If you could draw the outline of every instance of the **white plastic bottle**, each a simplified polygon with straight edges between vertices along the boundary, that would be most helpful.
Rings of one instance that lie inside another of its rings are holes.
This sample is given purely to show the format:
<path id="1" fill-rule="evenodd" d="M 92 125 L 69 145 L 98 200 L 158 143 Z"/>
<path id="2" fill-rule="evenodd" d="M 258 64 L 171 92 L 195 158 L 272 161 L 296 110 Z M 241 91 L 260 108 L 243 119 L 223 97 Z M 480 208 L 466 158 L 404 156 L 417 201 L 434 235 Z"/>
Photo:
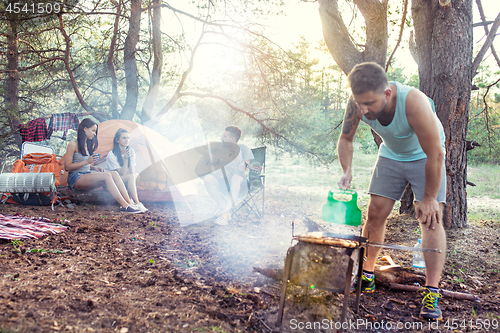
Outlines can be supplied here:
<path id="1" fill-rule="evenodd" d="M 412 263 L 413 267 L 418 268 L 425 268 L 425 262 L 423 256 L 423 252 L 421 251 L 413 251 L 413 259 Z M 418 241 L 414 246 L 415 249 L 421 249 L 422 247 L 421 243 L 421 239 L 418 239 Z"/>

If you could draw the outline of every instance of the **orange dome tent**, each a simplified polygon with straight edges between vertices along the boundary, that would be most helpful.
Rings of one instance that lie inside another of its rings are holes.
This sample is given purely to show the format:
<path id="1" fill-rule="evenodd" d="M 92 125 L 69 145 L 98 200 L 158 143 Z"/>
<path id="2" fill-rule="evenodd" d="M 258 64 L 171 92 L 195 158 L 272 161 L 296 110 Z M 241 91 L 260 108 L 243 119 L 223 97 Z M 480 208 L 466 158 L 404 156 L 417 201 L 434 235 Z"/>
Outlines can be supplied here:
<path id="1" fill-rule="evenodd" d="M 157 132 L 140 124 L 125 120 L 109 120 L 98 124 L 98 148 L 96 152 L 100 154 L 101 159 L 98 166 L 104 167 L 106 156 L 113 147 L 113 139 L 116 132 L 119 128 L 127 129 L 130 134 L 130 147 L 136 152 L 136 173 L 141 174 L 138 190 L 139 199 L 144 202 L 171 201 L 175 198 L 183 197 L 186 200 L 188 196 L 197 194 L 197 190 L 194 182 L 190 181 L 184 183 L 173 185 L 170 179 L 167 168 L 159 161 L 169 156 L 179 153 L 178 149 L 164 137 Z"/>

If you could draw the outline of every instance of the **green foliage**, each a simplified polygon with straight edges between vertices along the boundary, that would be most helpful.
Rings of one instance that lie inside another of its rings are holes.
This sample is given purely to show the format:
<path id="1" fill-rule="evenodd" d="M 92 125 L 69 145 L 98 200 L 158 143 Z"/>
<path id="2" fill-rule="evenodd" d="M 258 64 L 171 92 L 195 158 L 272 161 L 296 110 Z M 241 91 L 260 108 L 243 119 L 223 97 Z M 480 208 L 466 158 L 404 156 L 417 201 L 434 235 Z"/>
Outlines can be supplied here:
<path id="1" fill-rule="evenodd" d="M 42 252 L 58 254 L 63 254 L 66 252 L 59 250 L 42 249 L 38 249 L 34 248 L 29 250 L 26 252 L 35 253 L 44 253 Z"/>
<path id="2" fill-rule="evenodd" d="M 11 244 L 13 248 L 16 252 L 20 252 L 20 247 L 24 246 L 24 242 L 21 241 L 17 239 L 15 239 L 11 241 Z"/>
<path id="3" fill-rule="evenodd" d="M 469 163 L 468 168 L 467 176 L 469 181 L 473 182 L 477 186 L 472 186 L 467 188 L 468 195 L 475 196 L 487 196 L 491 198 L 495 198 L 500 199 L 500 194 L 498 191 L 498 184 L 500 184 L 500 165 L 493 163 L 486 163 L 478 164 L 474 162 L 473 163 Z M 475 149 L 479 150 L 481 147 Z"/>
<path id="4" fill-rule="evenodd" d="M 471 97 L 469 116 L 467 140 L 476 140 L 481 146 L 467 152 L 468 161 L 475 163 L 500 163 L 500 97 L 498 91 L 498 87 L 492 86 L 491 77 L 498 77 L 500 71 L 492 75 L 488 67 L 479 66 L 479 73 L 475 78 L 474 83 L 479 88 Z"/>
<path id="5" fill-rule="evenodd" d="M 229 99 L 238 101 L 238 107 L 244 110 L 261 125 L 248 121 L 248 118 L 236 113 L 224 117 L 221 112 L 207 113 L 207 119 L 212 125 L 234 123 L 240 126 L 245 134 L 253 134 L 258 137 L 259 143 L 274 146 L 280 151 L 311 156 L 322 162 L 330 163 L 336 157 L 335 148 L 342 121 L 346 98 L 344 73 L 336 66 L 321 68 L 318 64 L 318 60 L 310 57 L 310 44 L 302 37 L 292 50 L 283 50 L 269 43 L 255 40 L 255 48 L 263 53 L 262 57 L 254 57 L 249 53 L 247 57 L 238 59 L 236 63 L 223 79 L 227 83 L 219 86 L 220 90 L 217 94 L 225 96 Z M 215 93 L 212 85 L 209 89 Z"/>
<path id="6" fill-rule="evenodd" d="M 479 163 L 500 163 L 500 138 L 499 134 L 500 126 L 500 105 L 497 103 L 494 109 L 491 109 L 486 112 L 484 110 L 472 110 L 468 125 L 468 140 L 473 139 L 482 145 L 481 146 L 467 152 L 469 161 Z"/>
<path id="7" fill-rule="evenodd" d="M 222 1 L 190 3 L 191 15 L 205 18 L 209 12 L 212 21 L 221 25 L 204 25 L 185 16 L 176 14 L 181 29 L 168 31 L 162 39 L 163 67 L 160 86 L 162 90 L 152 111 L 157 113 L 169 100 L 189 65 L 189 61 L 200 33 L 204 31 L 202 47 L 210 48 L 209 53 L 227 61 L 234 58 L 234 62 L 201 80 L 187 80 L 181 91 L 191 90 L 222 97 L 237 107 L 232 109 L 215 99 L 201 101 L 184 97 L 177 102 L 177 107 L 196 103 L 201 110 L 203 124 L 208 134 L 230 123 L 239 124 L 248 136 L 257 136 L 260 143 L 275 146 L 279 151 L 312 156 L 327 164 L 336 158 L 335 148 L 340 129 L 347 97 L 344 73 L 336 66 L 322 67 L 310 55 L 311 44 L 304 38 L 299 39 L 293 50 L 284 50 L 266 38 L 260 26 L 252 26 L 247 23 L 257 16 L 280 13 L 281 0 L 227 3 Z M 11 124 L 13 119 L 23 123 L 38 117 L 47 117 L 54 113 L 82 111 L 64 63 L 66 44 L 56 15 L 20 17 L 8 16 L 2 11 L 0 25 L 5 32 L 15 28 L 19 39 L 19 103 L 14 106 L 2 105 L 0 118 L 0 159 L 10 165 L 18 155 L 19 143 L 14 141 Z M 114 0 L 92 1 L 76 4 L 87 8 L 85 12 L 93 15 L 74 14 L 68 9 L 62 17 L 65 32 L 70 37 L 69 66 L 84 100 L 94 110 L 110 117 L 112 82 L 108 62 L 115 16 L 111 15 L 116 9 Z M 151 19 L 149 11 L 143 11 L 141 29 L 136 55 L 139 81 L 138 111 L 148 91 L 152 72 L 153 58 L 151 43 Z M 118 39 L 112 60 L 116 73 L 119 105 L 123 106 L 127 93 L 125 78 L 123 47 L 128 32 L 130 7 L 124 6 L 118 24 Z M 372 153 L 374 145 L 368 128 L 361 128 L 356 139 L 360 150 Z M 56 155 L 63 156 L 68 141 L 76 138 L 71 131 L 64 142 L 56 133 L 47 144 L 55 147 Z M 196 26 L 194 32 L 182 27 L 184 18 Z M 200 59 L 201 49 L 194 59 L 195 69 L 200 63 L 214 59 Z M 242 18 L 244 24 L 226 21 L 228 16 Z M 2 77 L 3 83 L 0 88 L 3 95 L 7 92 L 7 81 Z M 6 34 L 1 37 L 6 45 Z M 225 20 L 215 22 L 219 16 Z M 164 21 L 169 21 L 164 11 Z M 324 43 L 318 47 L 326 50 Z"/>
<path id="8" fill-rule="evenodd" d="M 400 67 L 394 67 L 392 64 L 387 71 L 387 76 L 389 81 L 396 81 L 406 85 L 408 85 L 418 89 L 419 87 L 419 78 L 417 74 L 412 74 L 409 78 L 405 75 L 403 73 L 404 68 Z"/>

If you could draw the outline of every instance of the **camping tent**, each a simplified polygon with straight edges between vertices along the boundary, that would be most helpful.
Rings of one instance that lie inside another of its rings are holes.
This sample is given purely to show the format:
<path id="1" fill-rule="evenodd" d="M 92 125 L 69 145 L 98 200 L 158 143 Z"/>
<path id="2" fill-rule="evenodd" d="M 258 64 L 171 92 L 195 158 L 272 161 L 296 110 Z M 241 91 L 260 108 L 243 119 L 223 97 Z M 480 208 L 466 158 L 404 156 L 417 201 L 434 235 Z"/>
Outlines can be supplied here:
<path id="1" fill-rule="evenodd" d="M 189 200 L 194 195 L 198 193 L 194 182 L 190 181 L 179 184 L 173 184 L 168 170 L 160 161 L 169 156 L 179 153 L 178 149 L 164 137 L 160 134 L 153 130 L 140 124 L 125 120 L 109 120 L 98 124 L 98 148 L 96 152 L 102 157 L 98 166 L 104 167 L 106 156 L 113 147 L 113 139 L 116 132 L 119 128 L 127 129 L 130 134 L 130 147 L 136 152 L 136 172 L 141 175 L 138 190 L 139 199 L 144 202 L 163 201 L 171 201 L 175 198 L 181 197 L 185 200 Z"/>

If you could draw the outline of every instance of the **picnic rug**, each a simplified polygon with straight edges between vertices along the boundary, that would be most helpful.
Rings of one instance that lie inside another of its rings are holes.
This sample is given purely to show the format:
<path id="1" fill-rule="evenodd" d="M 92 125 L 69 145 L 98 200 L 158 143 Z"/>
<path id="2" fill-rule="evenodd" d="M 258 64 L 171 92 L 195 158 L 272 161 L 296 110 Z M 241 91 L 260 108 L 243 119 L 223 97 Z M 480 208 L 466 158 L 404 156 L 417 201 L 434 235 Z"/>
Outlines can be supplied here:
<path id="1" fill-rule="evenodd" d="M 61 224 L 70 222 L 66 220 L 63 221 L 59 220 L 53 221 L 50 219 L 42 217 L 30 217 L 19 214 L 7 215 L 0 214 L 0 239 L 12 240 L 17 239 L 21 239 L 40 238 L 46 235 L 60 233 L 66 230 L 69 227 Z"/>

